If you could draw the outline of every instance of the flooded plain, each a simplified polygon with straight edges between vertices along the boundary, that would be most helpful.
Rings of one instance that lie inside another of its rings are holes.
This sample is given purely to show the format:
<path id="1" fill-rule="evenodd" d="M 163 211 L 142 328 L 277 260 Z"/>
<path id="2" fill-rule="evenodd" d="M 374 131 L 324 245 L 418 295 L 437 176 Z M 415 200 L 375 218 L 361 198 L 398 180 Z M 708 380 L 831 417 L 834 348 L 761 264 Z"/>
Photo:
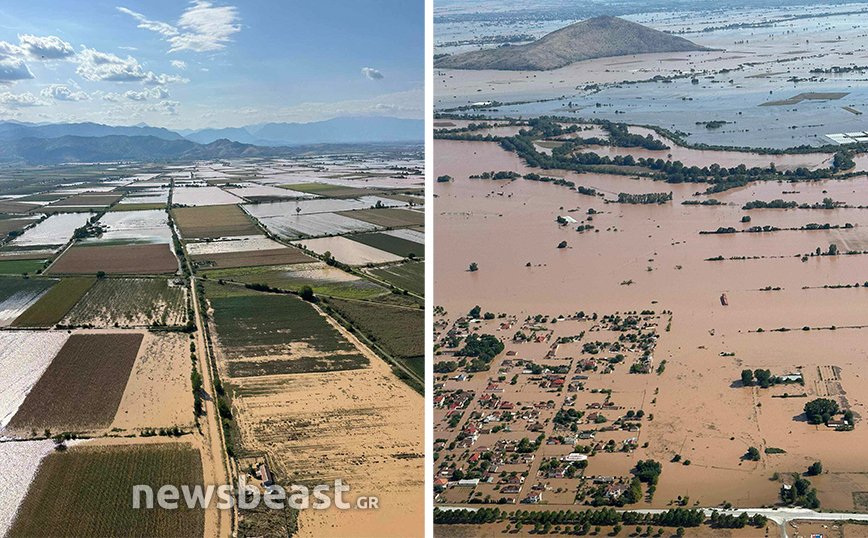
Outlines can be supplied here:
<path id="1" fill-rule="evenodd" d="M 654 356 L 656 364 L 666 360 L 665 372 L 621 377 L 604 381 L 616 396 L 655 418 L 642 426 L 636 451 L 595 459 L 587 474 L 626 476 L 637 459 L 651 458 L 664 463 L 659 485 L 650 506 L 665 507 L 681 494 L 704 506 L 716 506 L 726 501 L 743 508 L 775 504 L 781 484 L 772 475 L 804 471 L 811 462 L 821 460 L 828 473 L 811 478 L 824 509 L 857 510 L 854 493 L 868 491 L 864 462 L 853 450 L 868 441 L 868 430 L 862 422 L 868 402 L 868 354 L 863 343 L 868 335 L 867 255 L 815 255 L 835 244 L 841 253 L 868 249 L 868 209 L 741 209 L 747 201 L 779 198 L 814 204 L 828 196 L 853 206 L 868 205 L 866 177 L 808 183 L 759 183 L 713 195 L 721 206 L 681 205 L 706 187 L 702 184 L 670 184 L 622 176 L 544 171 L 602 192 L 604 197 L 583 195 L 564 186 L 524 180 L 468 179 L 472 175 L 491 170 L 539 173 L 493 143 L 438 140 L 434 144 L 436 176 L 450 175 L 454 181 L 435 184 L 434 305 L 444 307 L 447 325 L 480 304 L 483 312 L 502 312 L 520 319 L 541 314 L 555 317 L 579 312 L 605 314 L 640 310 L 672 311 L 671 326 L 661 333 Z M 858 418 L 854 432 L 807 424 L 802 407 L 815 397 L 832 397 Z M 739 386 L 743 368 L 767 368 L 775 375 L 802 372 L 805 386 L 765 389 Z M 665 204 L 641 205 L 606 203 L 618 193 L 671 192 L 674 198 Z M 501 354 L 490 369 L 461 386 L 481 394 L 502 359 Z M 742 459 L 748 447 L 784 449 L 783 453 L 764 454 L 759 463 Z M 778 227 L 780 231 L 699 234 L 729 226 L 740 232 L 757 225 Z M 561 226 L 556 217 L 570 215 L 577 223 Z M 505 333 L 486 328 L 509 344 L 513 331 Z M 692 461 L 689 466 L 669 461 L 677 454 Z M 594 228 L 577 231 L 578 224 Z"/>

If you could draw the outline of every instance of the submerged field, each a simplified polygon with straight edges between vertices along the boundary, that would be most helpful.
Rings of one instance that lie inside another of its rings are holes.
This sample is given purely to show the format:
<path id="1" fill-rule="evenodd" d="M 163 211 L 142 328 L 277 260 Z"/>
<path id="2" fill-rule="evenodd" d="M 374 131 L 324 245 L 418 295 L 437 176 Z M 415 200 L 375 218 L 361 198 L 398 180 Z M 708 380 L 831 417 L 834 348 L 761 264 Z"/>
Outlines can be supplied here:
<path id="1" fill-rule="evenodd" d="M 187 538 L 204 533 L 204 510 L 190 509 L 182 501 L 178 510 L 167 510 L 157 507 L 152 510 L 133 510 L 131 493 L 134 485 L 149 485 L 156 491 L 166 483 L 177 486 L 203 484 L 203 471 L 199 451 L 183 444 L 166 443 L 137 446 L 80 446 L 47 455 L 42 462 L 7 536 L 11 538 L 51 537 L 102 538 L 109 536 L 147 536 L 165 538 Z"/>
<path id="2" fill-rule="evenodd" d="M 48 279 L 2 278 L 0 282 L 0 326 L 7 326 L 11 323 L 49 290 L 57 281 Z"/>
<path id="3" fill-rule="evenodd" d="M 4 429 L 34 385 L 39 379 L 57 353 L 67 341 L 69 335 L 64 332 L 20 331 L 1 331 L 0 336 L 0 370 L 3 382 L 0 386 L 0 433 Z"/>
<path id="4" fill-rule="evenodd" d="M 90 289 L 97 280 L 93 278 L 65 278 L 55 284 L 44 294 L 12 322 L 13 327 L 50 327 L 59 322 Z"/>

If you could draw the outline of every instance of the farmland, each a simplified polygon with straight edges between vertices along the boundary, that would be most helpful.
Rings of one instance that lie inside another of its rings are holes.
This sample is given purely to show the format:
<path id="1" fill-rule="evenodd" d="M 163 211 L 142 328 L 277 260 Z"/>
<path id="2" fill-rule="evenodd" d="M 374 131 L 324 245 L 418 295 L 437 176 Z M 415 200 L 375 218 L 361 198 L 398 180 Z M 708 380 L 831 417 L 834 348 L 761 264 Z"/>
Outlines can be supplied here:
<path id="1" fill-rule="evenodd" d="M 423 258 L 425 248 L 423 244 L 384 233 L 369 233 L 365 234 L 357 234 L 349 237 L 354 241 L 385 251 L 400 257 Z"/>
<path id="2" fill-rule="evenodd" d="M 9 430 L 25 431 L 47 428 L 74 430 L 98 429 L 108 427 L 114 419 L 143 337 L 141 333 L 105 333 L 101 334 L 72 334 L 21 405 L 9 424 Z"/>
<path id="3" fill-rule="evenodd" d="M 201 238 L 213 238 L 237 236 L 247 236 L 260 234 L 255 225 L 239 207 L 234 205 L 224 205 L 187 208 L 176 208 L 172 210 L 172 215 L 182 237 L 186 239 Z"/>
<path id="4" fill-rule="evenodd" d="M 304 193 L 317 195 L 334 198 L 352 198 L 364 195 L 379 194 L 379 192 L 353 187 L 321 183 L 298 183 L 300 184 L 280 185 L 281 188 Z"/>
<path id="5" fill-rule="evenodd" d="M 265 266 L 311 262 L 313 259 L 300 250 L 281 246 L 279 249 L 244 251 L 196 255 L 191 257 L 196 264 L 203 267 L 226 268 Z"/>
<path id="6" fill-rule="evenodd" d="M 291 240 L 306 236 L 313 237 L 363 231 L 377 230 L 378 226 L 359 220 L 329 212 L 298 215 L 283 215 L 259 217 L 260 222 L 272 233 L 286 239 Z"/>
<path id="7" fill-rule="evenodd" d="M 403 227 L 417 225 L 423 225 L 425 220 L 424 213 L 405 209 L 387 208 L 380 209 L 367 209 L 352 211 L 343 211 L 338 214 L 388 228 Z"/>
<path id="8" fill-rule="evenodd" d="M 396 307 L 362 301 L 329 298 L 326 303 L 355 326 L 370 340 L 376 345 L 381 347 L 391 356 L 402 359 L 415 359 L 414 368 L 420 375 L 424 375 L 424 355 L 425 351 L 424 334 L 424 310 L 419 308 Z"/>
<path id="9" fill-rule="evenodd" d="M 0 535 L 5 537 L 14 520 L 18 507 L 25 497 L 28 488 L 37 471 L 42 458 L 54 451 L 54 443 L 50 439 L 41 441 L 0 443 L 0 485 L 4 486 L 0 490 Z"/>
<path id="10" fill-rule="evenodd" d="M 221 279 L 249 284 L 263 284 L 273 288 L 298 292 L 304 286 L 310 286 L 316 294 L 359 299 L 369 299 L 391 293 L 389 289 L 321 262 L 290 265 L 221 270 L 208 270 L 202 274 L 213 280 Z"/>
<path id="11" fill-rule="evenodd" d="M 85 325 L 100 327 L 125 326 L 131 327 L 152 325 L 173 326 L 184 325 L 187 319 L 186 296 L 186 288 L 175 284 L 164 278 L 109 278 L 99 280 L 91 288 L 62 320 L 63 326 L 81 326 Z"/>
<path id="12" fill-rule="evenodd" d="M 140 245 L 74 246 L 66 250 L 45 273 L 50 274 L 95 274 L 101 271 L 107 274 L 171 274 L 178 271 L 178 262 L 172 250 L 165 244 L 143 244 Z"/>
<path id="13" fill-rule="evenodd" d="M 51 279 L 0 278 L 0 326 L 7 326 L 48 291 L 51 286 L 58 281 Z"/>
<path id="14" fill-rule="evenodd" d="M 3 383 L 0 387 L 0 432 L 5 427 L 25 398 L 27 394 L 48 366 L 51 361 L 67 340 L 68 336 L 65 332 L 1 331 L 0 335 L 0 369 L 3 375 Z"/>
<path id="15" fill-rule="evenodd" d="M 0 274 L 7 275 L 33 274 L 37 271 L 42 269 L 47 258 L 41 259 L 21 259 L 0 261 Z"/>
<path id="16" fill-rule="evenodd" d="M 150 485 L 155 491 L 164 484 L 181 485 L 203 484 L 203 470 L 199 451 L 185 444 L 166 443 L 137 446 L 93 446 L 86 444 L 45 456 L 7 537 L 96 538 L 111 536 L 142 536 L 168 538 L 186 538 L 203 535 L 204 529 L 204 510 L 188 509 L 183 501 L 178 510 L 133 510 L 129 493 L 134 485 Z"/>
<path id="17" fill-rule="evenodd" d="M 242 377 L 259 375 L 353 369 L 365 366 L 368 361 L 311 305 L 292 295 L 260 293 L 233 286 L 208 283 L 205 288 L 208 300 L 214 311 L 213 317 L 218 341 L 230 377 Z"/>
<path id="18" fill-rule="evenodd" d="M 395 265 L 369 270 L 371 274 L 388 282 L 396 286 L 420 295 L 424 295 L 425 289 L 425 266 L 424 262 L 411 262 L 406 264 Z"/>
<path id="19" fill-rule="evenodd" d="M 293 243 L 323 256 L 327 253 L 339 262 L 349 265 L 360 265 L 386 263 L 400 261 L 401 257 L 352 240 L 344 236 L 335 236 L 301 240 Z"/>
<path id="20" fill-rule="evenodd" d="M 50 327 L 59 322 L 90 289 L 96 281 L 94 278 L 64 278 L 43 295 L 11 324 L 15 327 Z"/>

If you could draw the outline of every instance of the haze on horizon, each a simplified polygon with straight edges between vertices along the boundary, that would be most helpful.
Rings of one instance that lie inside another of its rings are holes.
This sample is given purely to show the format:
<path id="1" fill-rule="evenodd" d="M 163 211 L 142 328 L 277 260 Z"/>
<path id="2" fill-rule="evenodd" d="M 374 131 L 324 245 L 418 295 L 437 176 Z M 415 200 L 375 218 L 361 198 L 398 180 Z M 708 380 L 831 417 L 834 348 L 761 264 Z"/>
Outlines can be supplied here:
<path id="1" fill-rule="evenodd" d="M 227 3 L 196 0 L 190 3 L 136 0 L 90 3 L 85 11 L 75 2 L 38 1 L 0 7 L 0 119 L 28 122 L 93 122 L 111 125 L 134 125 L 140 123 L 174 129 L 238 127 L 269 122 L 311 122 L 346 116 L 383 116 L 422 120 L 424 100 L 424 5 L 396 0 L 333 3 L 297 2 L 290 6 L 277 2 L 231 1 Z"/>

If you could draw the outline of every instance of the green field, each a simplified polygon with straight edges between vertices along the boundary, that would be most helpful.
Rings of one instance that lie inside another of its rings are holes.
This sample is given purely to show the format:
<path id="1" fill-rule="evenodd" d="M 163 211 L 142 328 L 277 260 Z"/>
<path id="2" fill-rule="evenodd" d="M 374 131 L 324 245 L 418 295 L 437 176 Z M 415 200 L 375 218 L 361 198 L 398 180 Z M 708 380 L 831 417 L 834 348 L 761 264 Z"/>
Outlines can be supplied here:
<path id="1" fill-rule="evenodd" d="M 377 269 L 373 269 L 368 271 L 374 276 L 390 283 L 395 286 L 423 296 L 425 292 L 425 266 L 424 262 L 411 262 L 403 264 Z"/>
<path id="2" fill-rule="evenodd" d="M 126 204 L 117 204 L 110 209 L 109 212 L 124 211 L 149 210 L 158 210 L 166 208 L 167 204 L 163 203 L 130 203 Z"/>
<path id="3" fill-rule="evenodd" d="M 90 289 L 97 280 L 93 278 L 64 278 L 24 312 L 11 325 L 17 327 L 49 327 L 58 323 Z"/>
<path id="4" fill-rule="evenodd" d="M 329 268 L 323 263 L 319 262 L 315 264 L 298 264 L 283 266 L 254 267 L 241 269 L 210 270 L 202 274 L 213 281 L 219 279 L 254 284 L 264 284 L 270 287 L 284 290 L 299 291 L 301 287 L 306 285 L 311 287 L 315 293 L 320 294 L 345 298 L 370 299 L 390 293 L 389 289 L 375 283 L 363 279 L 345 280 L 345 273 L 335 268 Z M 305 276 L 311 274 L 306 270 L 312 267 L 321 267 L 324 274 L 319 277 Z M 337 273 L 344 276 L 344 278 L 329 278 L 328 273 Z"/>
<path id="5" fill-rule="evenodd" d="M 209 282 L 205 286 L 205 295 L 214 311 L 213 320 L 216 326 L 217 338 L 227 360 L 230 376 L 237 377 L 354 369 L 366 366 L 369 361 L 311 305 L 293 295 L 255 292 L 236 285 Z"/>
<path id="6" fill-rule="evenodd" d="M 100 326 L 141 326 L 158 324 L 163 325 L 184 325 L 186 321 L 186 295 L 182 286 L 171 286 L 166 278 L 108 278 L 99 280 L 72 309 L 63 320 L 63 324 L 69 326 L 93 325 Z"/>
<path id="7" fill-rule="evenodd" d="M 425 350 L 424 327 L 424 310 L 416 308 L 396 307 L 375 303 L 331 298 L 326 301 L 340 316 L 346 319 L 359 329 L 367 338 L 380 346 L 392 357 L 404 359 L 424 356 Z"/>
<path id="8" fill-rule="evenodd" d="M 64 452 L 52 452 L 42 462 L 8 534 L 7 538 L 79 538 L 132 537 L 187 538 L 204 534 L 204 510 L 187 508 L 182 499 L 177 510 L 160 509 L 156 503 L 154 509 L 132 509 L 132 489 L 134 485 L 150 485 L 155 492 L 164 485 L 200 485 L 204 483 L 200 452 L 186 445 L 174 444 L 153 445 L 102 447 L 73 447 Z"/>
<path id="9" fill-rule="evenodd" d="M 20 275 L 25 273 L 32 274 L 41 269 L 42 269 L 46 260 L 45 259 L 25 260 L 12 260 L 0 261 L 0 274 L 15 275 Z"/>
<path id="10" fill-rule="evenodd" d="M 397 256 L 408 257 L 412 255 L 417 258 L 423 258 L 425 253 L 425 246 L 419 243 L 401 238 L 392 236 L 388 234 L 373 232 L 353 235 L 347 237 L 354 241 L 388 252 Z"/>

